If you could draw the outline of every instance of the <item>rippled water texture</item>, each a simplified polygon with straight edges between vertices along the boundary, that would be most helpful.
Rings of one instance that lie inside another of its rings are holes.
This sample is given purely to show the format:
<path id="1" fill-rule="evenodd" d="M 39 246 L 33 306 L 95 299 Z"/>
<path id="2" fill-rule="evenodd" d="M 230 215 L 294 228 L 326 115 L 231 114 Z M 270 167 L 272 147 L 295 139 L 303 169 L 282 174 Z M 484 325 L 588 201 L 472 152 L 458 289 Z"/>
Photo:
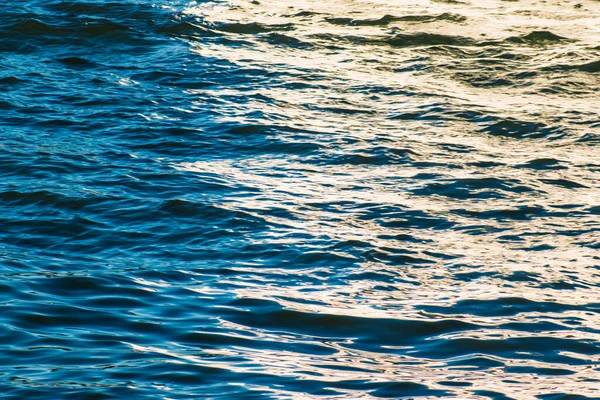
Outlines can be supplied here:
<path id="1" fill-rule="evenodd" d="M 0 4 L 0 340 L 0 388 L 5 399 L 135 399 L 358 398 L 554 399 L 600 399 L 600 84 L 600 1 L 334 0 L 310 1 L 24 0 Z"/>

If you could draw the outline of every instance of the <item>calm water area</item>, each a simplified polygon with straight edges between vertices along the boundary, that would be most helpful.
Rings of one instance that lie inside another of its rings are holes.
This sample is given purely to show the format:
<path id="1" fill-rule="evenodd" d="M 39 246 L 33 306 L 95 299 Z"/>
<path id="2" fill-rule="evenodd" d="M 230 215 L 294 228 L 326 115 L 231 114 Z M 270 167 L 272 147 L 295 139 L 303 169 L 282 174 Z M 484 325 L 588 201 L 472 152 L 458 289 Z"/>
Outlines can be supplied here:
<path id="1" fill-rule="evenodd" d="M 431 399 L 525 400 L 600 399 L 600 0 L 470 0 L 206 0 L 19 0 L 0 3 L 0 398 L 12 399 Z"/>

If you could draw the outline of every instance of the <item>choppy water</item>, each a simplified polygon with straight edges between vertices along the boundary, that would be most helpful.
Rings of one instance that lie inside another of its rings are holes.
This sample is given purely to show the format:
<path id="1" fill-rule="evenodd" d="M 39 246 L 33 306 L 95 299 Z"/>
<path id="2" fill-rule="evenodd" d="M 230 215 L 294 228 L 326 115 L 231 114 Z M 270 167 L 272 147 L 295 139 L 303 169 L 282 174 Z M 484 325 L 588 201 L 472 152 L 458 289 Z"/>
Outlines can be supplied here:
<path id="1" fill-rule="evenodd" d="M 83 1 L 25 0 L 0 4 L 0 339 L 0 387 L 5 398 L 166 399 L 325 398 L 600 399 L 600 95 L 600 3 L 596 1 L 366 1 L 334 0 L 312 1 Z"/>

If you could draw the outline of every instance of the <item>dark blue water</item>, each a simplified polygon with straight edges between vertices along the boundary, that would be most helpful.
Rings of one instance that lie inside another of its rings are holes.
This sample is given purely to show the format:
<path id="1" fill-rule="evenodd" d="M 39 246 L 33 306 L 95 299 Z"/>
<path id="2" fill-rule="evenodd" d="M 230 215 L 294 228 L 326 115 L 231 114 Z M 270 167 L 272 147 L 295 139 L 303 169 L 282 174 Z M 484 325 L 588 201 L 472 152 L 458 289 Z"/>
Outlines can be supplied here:
<path id="1" fill-rule="evenodd" d="M 599 399 L 600 379 L 600 3 L 590 0 L 557 2 L 359 1 L 198 1 L 22 0 L 0 4 L 0 387 L 3 398 L 28 399 L 305 399 L 440 398 L 473 399 Z"/>

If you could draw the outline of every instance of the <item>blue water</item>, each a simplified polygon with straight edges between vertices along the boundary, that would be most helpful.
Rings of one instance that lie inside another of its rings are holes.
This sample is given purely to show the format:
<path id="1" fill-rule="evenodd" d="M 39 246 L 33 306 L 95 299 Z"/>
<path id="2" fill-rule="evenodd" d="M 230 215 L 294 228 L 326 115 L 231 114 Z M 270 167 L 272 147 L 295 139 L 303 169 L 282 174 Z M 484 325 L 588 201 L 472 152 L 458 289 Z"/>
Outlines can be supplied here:
<path id="1" fill-rule="evenodd" d="M 593 0 L 553 2 L 365 1 L 361 0 L 281 1 L 25 0 L 0 4 L 0 387 L 3 398 L 90 399 L 376 399 L 600 399 L 600 45 L 600 3 Z"/>

